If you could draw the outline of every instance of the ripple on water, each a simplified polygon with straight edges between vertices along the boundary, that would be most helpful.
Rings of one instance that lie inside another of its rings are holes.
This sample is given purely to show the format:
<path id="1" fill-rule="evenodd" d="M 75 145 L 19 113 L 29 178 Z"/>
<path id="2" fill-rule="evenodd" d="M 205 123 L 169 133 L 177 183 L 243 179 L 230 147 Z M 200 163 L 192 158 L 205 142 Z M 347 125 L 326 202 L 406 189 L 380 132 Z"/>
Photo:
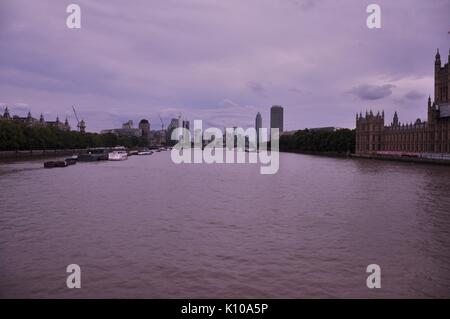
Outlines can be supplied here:
<path id="1" fill-rule="evenodd" d="M 0 164 L 0 297 L 102 297 L 183 298 L 224 297 L 233 298 L 363 297 L 450 297 L 450 196 L 450 170 L 446 167 L 387 162 L 348 160 L 289 154 L 281 154 L 280 172 L 274 176 L 261 175 L 254 166 L 213 165 L 173 165 L 167 153 L 158 153 L 148 157 L 132 157 L 124 163 L 82 163 L 62 169 L 44 170 L 40 161 Z M 83 276 L 83 289 L 75 292 L 65 289 L 65 267 L 71 263 L 81 264 Z M 383 289 L 375 292 L 365 287 L 365 266 L 375 262 L 382 267 Z"/>

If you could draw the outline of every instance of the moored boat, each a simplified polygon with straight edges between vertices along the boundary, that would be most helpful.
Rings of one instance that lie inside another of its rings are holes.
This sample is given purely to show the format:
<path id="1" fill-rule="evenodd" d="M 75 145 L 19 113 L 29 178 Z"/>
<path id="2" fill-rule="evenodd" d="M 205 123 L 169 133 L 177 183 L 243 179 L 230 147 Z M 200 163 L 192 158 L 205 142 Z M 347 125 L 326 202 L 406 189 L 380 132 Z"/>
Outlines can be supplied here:
<path id="1" fill-rule="evenodd" d="M 66 165 L 75 165 L 77 161 L 75 158 L 68 158 L 64 161 L 68 164 Z"/>
<path id="2" fill-rule="evenodd" d="M 44 162 L 44 168 L 52 168 L 56 167 L 56 162 L 54 161 L 46 161 L 48 162 Z"/>
<path id="3" fill-rule="evenodd" d="M 125 148 L 123 147 L 117 147 L 111 150 L 113 151 L 109 153 L 108 156 L 108 160 L 113 161 L 120 161 L 125 160 L 128 158 L 128 154 Z"/>
<path id="4" fill-rule="evenodd" d="M 66 161 L 56 161 L 55 164 L 56 167 L 67 167 L 68 165 Z"/>
<path id="5" fill-rule="evenodd" d="M 97 161 L 104 160 L 108 160 L 109 149 L 107 148 L 89 148 L 91 149 L 87 149 L 86 153 L 80 154 L 79 153 L 78 158 L 77 160 L 83 162 Z"/>
<path id="6" fill-rule="evenodd" d="M 148 149 L 143 149 L 137 152 L 139 153 L 136 155 L 150 155 L 154 153 Z"/>

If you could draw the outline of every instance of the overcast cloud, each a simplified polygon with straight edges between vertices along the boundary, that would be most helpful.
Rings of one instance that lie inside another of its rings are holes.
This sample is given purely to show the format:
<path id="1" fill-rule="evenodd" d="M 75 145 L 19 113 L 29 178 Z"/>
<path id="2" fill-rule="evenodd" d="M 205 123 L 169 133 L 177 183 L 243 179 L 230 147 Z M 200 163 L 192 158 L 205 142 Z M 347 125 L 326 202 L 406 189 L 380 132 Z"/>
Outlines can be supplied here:
<path id="1" fill-rule="evenodd" d="M 397 109 L 402 122 L 414 121 L 417 117 L 426 118 L 426 97 L 433 94 L 434 56 L 439 46 L 443 62 L 447 63 L 450 40 L 450 0 L 423 1 L 419 0 L 375 1 L 382 7 L 382 29 L 370 30 L 366 27 L 366 6 L 373 1 L 351 0 L 340 1 L 324 0 L 229 0 L 225 1 L 199 0 L 132 1 L 118 0 L 74 1 L 82 8 L 82 29 L 73 31 L 66 27 L 66 6 L 72 2 L 56 0 L 2 0 L 0 4 L 0 103 L 10 105 L 18 114 L 30 109 L 37 118 L 41 112 L 50 118 L 67 116 L 75 127 L 70 105 L 75 105 L 91 130 L 116 127 L 128 119 L 148 118 L 153 128 L 160 128 L 159 114 L 167 121 L 181 113 L 183 118 L 204 120 L 211 126 L 253 125 L 256 113 L 261 111 L 264 126 L 269 124 L 269 106 L 276 104 L 285 106 L 285 129 L 324 126 L 354 127 L 354 113 L 371 108 L 378 110 L 384 109 L 390 118 Z"/>

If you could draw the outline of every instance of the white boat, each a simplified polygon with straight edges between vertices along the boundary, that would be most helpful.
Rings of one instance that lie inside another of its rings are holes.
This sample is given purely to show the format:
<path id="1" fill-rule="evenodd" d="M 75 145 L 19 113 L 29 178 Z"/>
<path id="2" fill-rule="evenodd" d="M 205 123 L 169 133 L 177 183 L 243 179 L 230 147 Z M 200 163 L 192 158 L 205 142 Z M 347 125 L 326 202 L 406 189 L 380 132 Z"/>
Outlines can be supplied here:
<path id="1" fill-rule="evenodd" d="M 118 161 L 127 160 L 128 156 L 128 154 L 125 148 L 119 147 L 115 148 L 108 154 L 108 160 L 114 161 Z"/>
<path id="2" fill-rule="evenodd" d="M 142 150 L 144 151 L 140 151 L 139 150 L 138 155 L 152 155 L 153 153 L 152 151 L 148 150 Z"/>

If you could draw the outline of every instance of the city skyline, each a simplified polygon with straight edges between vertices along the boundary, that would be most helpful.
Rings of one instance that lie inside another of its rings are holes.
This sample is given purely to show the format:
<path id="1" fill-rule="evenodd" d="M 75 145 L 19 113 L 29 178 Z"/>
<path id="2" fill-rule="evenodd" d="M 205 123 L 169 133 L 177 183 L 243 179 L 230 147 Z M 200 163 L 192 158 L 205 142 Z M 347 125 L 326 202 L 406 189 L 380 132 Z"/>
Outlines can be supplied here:
<path id="1" fill-rule="evenodd" d="M 256 112 L 269 119 L 269 106 L 279 104 L 289 110 L 290 116 L 285 122 L 285 130 L 325 126 L 354 127 L 353 114 L 364 109 L 384 109 L 389 118 L 398 110 L 406 122 L 427 118 L 423 107 L 433 87 L 433 76 L 429 61 L 438 46 L 444 56 L 448 51 L 448 1 L 425 2 L 419 1 L 379 1 L 383 16 L 382 29 L 372 31 L 366 27 L 366 3 L 351 1 L 337 4 L 330 1 L 286 1 L 281 2 L 259 1 L 216 3 L 187 2 L 179 6 L 156 2 L 137 2 L 131 7 L 117 1 L 91 3 L 79 0 L 83 22 L 81 30 L 68 30 L 65 24 L 65 5 L 50 0 L 32 4 L 24 1 L 6 1 L 1 4 L 2 19 L 5 26 L 0 34 L 2 53 L 0 88 L 0 106 L 9 105 L 11 112 L 24 116 L 30 110 L 39 110 L 48 118 L 68 116 L 71 126 L 75 124 L 70 105 L 76 105 L 81 117 L 85 119 L 90 130 L 98 132 L 103 128 L 118 127 L 126 120 L 148 119 L 152 127 L 159 127 L 159 115 L 167 122 L 181 112 L 186 119 L 203 119 L 208 125 L 221 127 L 229 125 L 252 127 Z M 29 52 L 33 52 L 33 63 L 29 58 Z M 35 14 L 45 10 L 46 15 Z"/>

